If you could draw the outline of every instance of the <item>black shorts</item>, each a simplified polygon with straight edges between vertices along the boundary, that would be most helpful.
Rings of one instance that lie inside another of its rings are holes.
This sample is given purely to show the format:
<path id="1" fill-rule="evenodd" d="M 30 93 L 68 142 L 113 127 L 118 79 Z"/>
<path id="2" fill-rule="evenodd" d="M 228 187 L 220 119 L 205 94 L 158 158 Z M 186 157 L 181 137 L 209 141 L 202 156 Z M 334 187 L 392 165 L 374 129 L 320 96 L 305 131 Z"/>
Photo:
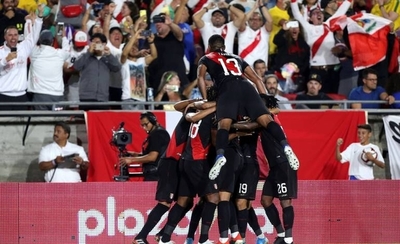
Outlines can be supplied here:
<path id="1" fill-rule="evenodd" d="M 210 194 L 219 192 L 218 190 L 216 182 L 209 179 L 208 174 L 210 169 L 209 164 L 207 160 L 183 160 L 181 166 L 183 170 L 181 173 L 181 178 L 179 184 L 178 196 L 191 197 L 195 197 L 196 194 L 200 197 Z"/>
<path id="2" fill-rule="evenodd" d="M 240 111 L 250 117 L 250 119 L 255 121 L 257 118 L 264 114 L 269 114 L 269 112 L 261 98 L 256 90 L 249 81 L 245 80 L 242 78 L 236 78 L 223 83 L 221 85 L 218 89 L 217 106 L 217 110 L 216 112 L 218 121 L 224 118 L 230 118 L 235 121 L 237 120 Z"/>
<path id="3" fill-rule="evenodd" d="M 178 162 L 174 159 L 170 158 L 161 158 L 159 162 L 158 171 L 158 175 L 159 177 L 157 187 L 156 195 L 155 199 L 158 201 L 171 203 L 172 201 L 176 200 L 179 178 L 178 166 Z"/>
<path id="4" fill-rule="evenodd" d="M 282 200 L 289 199 L 293 199 L 297 198 L 297 171 L 294 171 L 290 166 L 282 146 L 281 146 L 265 129 L 261 131 L 261 140 L 263 149 L 268 161 L 270 169 L 268 176 L 265 181 L 263 188 L 263 195 L 277 197 Z"/>
<path id="5" fill-rule="evenodd" d="M 235 185 L 235 179 L 236 179 L 235 175 L 238 169 L 242 167 L 242 165 L 243 161 L 241 152 L 239 147 L 230 143 L 228 147 L 226 149 L 224 154 L 226 158 L 227 161 L 224 167 L 221 168 L 221 171 L 219 175 L 216 179 L 219 191 L 234 193 Z"/>
<path id="6" fill-rule="evenodd" d="M 259 165 L 257 161 L 252 156 L 248 155 L 243 155 L 243 159 L 244 161 L 243 166 L 237 175 L 237 178 L 234 197 L 237 199 L 255 200 L 257 188 L 259 177 Z"/>
<path id="7" fill-rule="evenodd" d="M 271 196 L 279 198 L 280 200 L 291 199 L 297 199 L 297 191 L 298 184 L 297 175 L 297 171 L 295 171 L 290 167 L 289 162 L 286 161 L 286 163 L 281 163 L 274 166 L 270 168 L 269 174 L 264 183 L 262 195 L 265 196 Z"/>

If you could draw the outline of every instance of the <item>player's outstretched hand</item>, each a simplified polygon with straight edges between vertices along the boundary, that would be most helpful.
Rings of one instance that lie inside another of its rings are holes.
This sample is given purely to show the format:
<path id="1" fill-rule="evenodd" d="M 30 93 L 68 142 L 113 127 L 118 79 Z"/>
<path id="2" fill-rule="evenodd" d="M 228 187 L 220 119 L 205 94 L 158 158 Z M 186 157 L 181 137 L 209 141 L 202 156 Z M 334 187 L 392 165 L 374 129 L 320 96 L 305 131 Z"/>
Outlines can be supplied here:
<path id="1" fill-rule="evenodd" d="M 337 141 L 337 146 L 341 146 L 343 143 L 343 139 L 341 138 L 340 137 Z"/>

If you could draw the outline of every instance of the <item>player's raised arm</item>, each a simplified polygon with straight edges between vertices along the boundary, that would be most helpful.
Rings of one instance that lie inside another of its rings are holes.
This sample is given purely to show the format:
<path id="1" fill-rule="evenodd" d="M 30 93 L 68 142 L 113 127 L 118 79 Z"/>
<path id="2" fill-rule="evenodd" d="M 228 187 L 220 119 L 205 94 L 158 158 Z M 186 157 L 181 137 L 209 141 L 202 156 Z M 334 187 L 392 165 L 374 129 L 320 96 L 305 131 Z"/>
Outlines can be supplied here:
<path id="1" fill-rule="evenodd" d="M 258 76 L 254 70 L 249 66 L 248 66 L 244 69 L 244 73 L 245 77 L 255 84 L 257 89 L 260 95 L 261 94 L 267 94 L 267 91 L 262 81 L 262 78 Z"/>
<path id="2" fill-rule="evenodd" d="M 199 64 L 197 71 L 198 86 L 200 90 L 201 94 L 203 98 L 207 99 L 206 85 L 205 80 L 205 76 L 207 71 L 207 67 L 203 64 Z"/>

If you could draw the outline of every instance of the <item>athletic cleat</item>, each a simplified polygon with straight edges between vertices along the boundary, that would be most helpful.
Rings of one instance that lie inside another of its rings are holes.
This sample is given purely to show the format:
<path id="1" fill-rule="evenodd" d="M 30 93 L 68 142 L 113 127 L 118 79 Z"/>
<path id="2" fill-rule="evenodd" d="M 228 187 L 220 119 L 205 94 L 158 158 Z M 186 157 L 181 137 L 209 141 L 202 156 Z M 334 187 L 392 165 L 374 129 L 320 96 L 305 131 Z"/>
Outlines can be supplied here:
<path id="1" fill-rule="evenodd" d="M 186 238 L 185 242 L 183 243 L 186 244 L 193 244 L 194 241 L 193 238 Z"/>
<path id="2" fill-rule="evenodd" d="M 238 234 L 235 238 L 231 238 L 231 241 L 229 241 L 233 244 L 243 244 L 244 242 L 240 234 Z"/>
<path id="3" fill-rule="evenodd" d="M 291 147 L 289 146 L 285 146 L 284 151 L 285 154 L 289 162 L 290 167 L 294 170 L 298 170 L 300 165 L 299 161 L 297 157 L 294 153 Z"/>
<path id="4" fill-rule="evenodd" d="M 266 237 L 262 238 L 257 237 L 256 244 L 268 244 L 268 239 Z"/>
<path id="5" fill-rule="evenodd" d="M 209 240 L 208 238 L 205 242 L 201 243 L 198 244 L 216 244 L 214 242 Z"/>
<path id="6" fill-rule="evenodd" d="M 277 236 L 273 244 L 285 244 L 284 237 L 279 237 Z"/>
<path id="7" fill-rule="evenodd" d="M 225 165 L 226 161 L 226 158 L 222 155 L 217 155 L 214 165 L 211 169 L 209 173 L 209 179 L 211 180 L 215 180 L 218 176 L 220 173 L 221 168 Z"/>
<path id="8" fill-rule="evenodd" d="M 146 241 L 148 240 L 142 239 L 134 239 L 132 242 L 132 244 L 150 244 Z"/>
<path id="9" fill-rule="evenodd" d="M 157 243 L 160 244 L 175 244 L 175 242 L 171 240 L 169 242 L 165 242 L 165 243 L 160 239 L 161 240 Z"/>

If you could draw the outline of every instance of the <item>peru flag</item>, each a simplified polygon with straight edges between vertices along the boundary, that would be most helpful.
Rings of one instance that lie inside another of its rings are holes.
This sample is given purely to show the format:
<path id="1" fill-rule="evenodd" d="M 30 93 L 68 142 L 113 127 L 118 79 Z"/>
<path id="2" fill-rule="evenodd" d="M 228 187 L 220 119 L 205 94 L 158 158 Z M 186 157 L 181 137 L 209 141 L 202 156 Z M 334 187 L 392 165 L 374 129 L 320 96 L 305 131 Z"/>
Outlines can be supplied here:
<path id="1" fill-rule="evenodd" d="M 349 40 L 353 56 L 353 66 L 355 70 L 359 70 L 370 67 L 381 61 L 386 57 L 387 45 L 388 45 L 387 36 L 390 31 L 390 27 L 391 21 L 381 17 L 371 14 L 362 13 L 353 16 L 347 19 L 347 25 L 349 36 Z"/>

